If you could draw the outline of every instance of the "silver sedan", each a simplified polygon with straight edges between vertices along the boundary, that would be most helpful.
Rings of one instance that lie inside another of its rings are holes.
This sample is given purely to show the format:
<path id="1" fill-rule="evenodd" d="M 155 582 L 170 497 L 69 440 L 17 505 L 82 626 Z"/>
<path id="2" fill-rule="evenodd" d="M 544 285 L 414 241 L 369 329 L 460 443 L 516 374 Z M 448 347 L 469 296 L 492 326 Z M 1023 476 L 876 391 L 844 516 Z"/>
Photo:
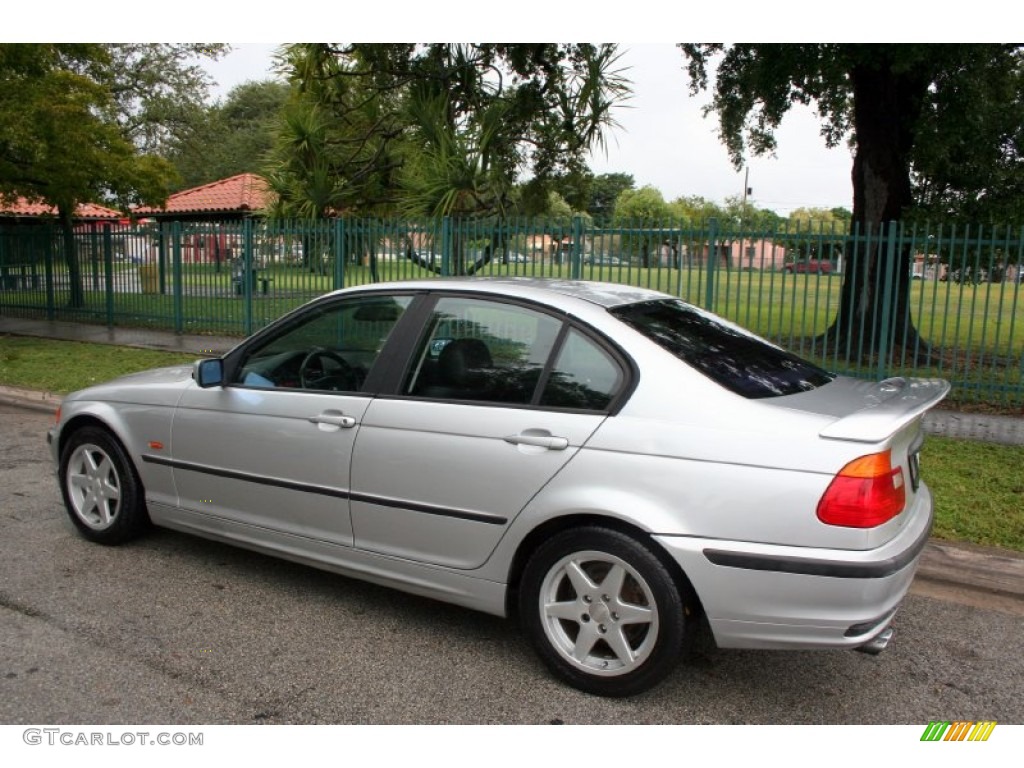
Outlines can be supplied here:
<path id="1" fill-rule="evenodd" d="M 334 292 L 293 311 L 220 358 L 133 375 L 67 396 L 49 437 L 69 517 L 87 539 L 104 544 L 122 543 L 154 523 L 501 616 L 516 614 L 539 655 L 556 676 L 585 691 L 614 697 L 639 693 L 666 677 L 702 621 L 722 648 L 858 648 L 875 652 L 884 647 L 932 525 L 932 497 L 918 473 L 922 415 L 949 392 L 946 381 L 895 378 L 875 383 L 836 376 L 700 309 L 655 291 L 594 282 L 458 279 L 382 284 Z"/>

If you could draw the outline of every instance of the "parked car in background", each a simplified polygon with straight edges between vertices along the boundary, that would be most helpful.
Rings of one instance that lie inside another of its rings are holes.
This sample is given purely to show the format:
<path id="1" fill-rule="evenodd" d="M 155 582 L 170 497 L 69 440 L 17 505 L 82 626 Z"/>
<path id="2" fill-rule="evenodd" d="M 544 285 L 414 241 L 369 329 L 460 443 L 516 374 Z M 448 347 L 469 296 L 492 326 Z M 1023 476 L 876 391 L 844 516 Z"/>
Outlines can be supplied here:
<path id="1" fill-rule="evenodd" d="M 590 693 L 621 697 L 648 689 L 666 677 L 703 621 L 723 648 L 842 648 L 881 652 L 893 634 L 891 626 L 932 528 L 933 499 L 919 472 L 923 415 L 948 393 L 946 381 L 894 378 L 875 383 L 838 376 L 663 292 L 608 283 L 504 278 L 383 283 L 333 292 L 298 308 L 219 358 L 129 376 L 66 396 L 48 437 L 68 515 L 83 537 L 105 545 L 127 541 L 153 523 L 494 614 L 518 616 L 540 658 L 559 679 Z"/>
<path id="2" fill-rule="evenodd" d="M 829 274 L 832 272 L 832 264 L 829 260 L 807 259 L 786 263 L 783 268 L 785 272 L 796 273 Z"/>
<path id="3" fill-rule="evenodd" d="M 528 263 L 531 261 L 529 257 L 522 253 L 514 251 L 507 251 L 509 252 L 500 254 L 499 258 L 504 263 L 523 264 Z"/>
<path id="4" fill-rule="evenodd" d="M 584 255 L 583 260 L 584 264 L 594 266 L 622 266 L 625 262 L 621 258 L 605 253 L 589 253 Z"/>

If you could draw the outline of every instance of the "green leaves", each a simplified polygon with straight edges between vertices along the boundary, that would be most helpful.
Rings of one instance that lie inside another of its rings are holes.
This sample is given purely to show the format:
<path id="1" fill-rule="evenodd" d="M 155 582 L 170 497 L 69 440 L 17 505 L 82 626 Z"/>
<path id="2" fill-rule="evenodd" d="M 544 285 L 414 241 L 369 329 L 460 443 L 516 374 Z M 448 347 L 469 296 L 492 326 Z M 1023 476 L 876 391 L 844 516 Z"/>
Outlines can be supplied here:
<path id="1" fill-rule="evenodd" d="M 224 45 L 112 44 L 0 44 L 0 74 L 5 86 L 0 92 L 0 192 L 37 199 L 71 209 L 79 202 L 124 203 L 142 201 L 158 203 L 165 197 L 173 172 L 169 164 L 152 154 L 172 135 L 185 111 L 203 102 L 207 79 L 194 57 L 199 54 L 220 55 Z"/>
<path id="2" fill-rule="evenodd" d="M 614 125 L 613 110 L 628 94 L 628 83 L 617 67 L 616 47 L 579 44 L 303 44 L 286 47 L 280 59 L 297 91 L 292 106 L 297 112 L 285 119 L 274 154 L 273 185 L 282 197 L 282 212 L 296 213 L 304 207 L 298 196 L 317 173 L 334 179 L 340 209 L 381 215 L 398 211 L 413 215 L 491 216 L 507 212 L 516 183 L 526 175 L 542 186 L 564 174 L 579 172 L 588 148 L 601 145 L 606 131 Z M 319 121 L 318 132 L 302 132 L 301 112 Z"/>

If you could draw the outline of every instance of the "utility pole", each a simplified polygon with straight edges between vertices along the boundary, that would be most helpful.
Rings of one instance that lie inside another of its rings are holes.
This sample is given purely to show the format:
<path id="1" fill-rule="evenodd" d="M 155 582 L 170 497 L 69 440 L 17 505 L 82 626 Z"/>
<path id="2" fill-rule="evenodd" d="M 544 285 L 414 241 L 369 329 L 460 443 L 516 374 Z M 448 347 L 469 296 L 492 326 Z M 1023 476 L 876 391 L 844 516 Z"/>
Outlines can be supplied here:
<path id="1" fill-rule="evenodd" d="M 745 247 L 744 238 L 742 231 L 745 224 L 745 220 L 747 197 L 752 191 L 749 186 L 749 166 L 745 166 L 745 173 L 742 197 L 741 201 L 740 224 L 741 233 L 740 246 L 740 250 L 738 254 L 738 259 L 740 267 L 742 268 L 745 253 L 744 252 Z M 749 258 L 748 268 L 753 268 L 753 257 L 752 254 Z"/>

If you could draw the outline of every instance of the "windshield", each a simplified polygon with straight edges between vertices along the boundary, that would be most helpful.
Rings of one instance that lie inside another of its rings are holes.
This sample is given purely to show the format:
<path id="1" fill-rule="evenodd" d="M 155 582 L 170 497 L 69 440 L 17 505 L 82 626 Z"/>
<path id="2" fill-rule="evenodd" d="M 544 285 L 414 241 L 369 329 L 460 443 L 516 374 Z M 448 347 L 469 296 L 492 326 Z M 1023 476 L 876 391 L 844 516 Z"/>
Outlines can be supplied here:
<path id="1" fill-rule="evenodd" d="M 722 319 L 677 300 L 667 299 L 626 305 L 610 309 L 612 314 L 715 382 L 735 393 L 751 399 L 782 396 L 815 389 L 833 380 L 834 375 Z"/>

